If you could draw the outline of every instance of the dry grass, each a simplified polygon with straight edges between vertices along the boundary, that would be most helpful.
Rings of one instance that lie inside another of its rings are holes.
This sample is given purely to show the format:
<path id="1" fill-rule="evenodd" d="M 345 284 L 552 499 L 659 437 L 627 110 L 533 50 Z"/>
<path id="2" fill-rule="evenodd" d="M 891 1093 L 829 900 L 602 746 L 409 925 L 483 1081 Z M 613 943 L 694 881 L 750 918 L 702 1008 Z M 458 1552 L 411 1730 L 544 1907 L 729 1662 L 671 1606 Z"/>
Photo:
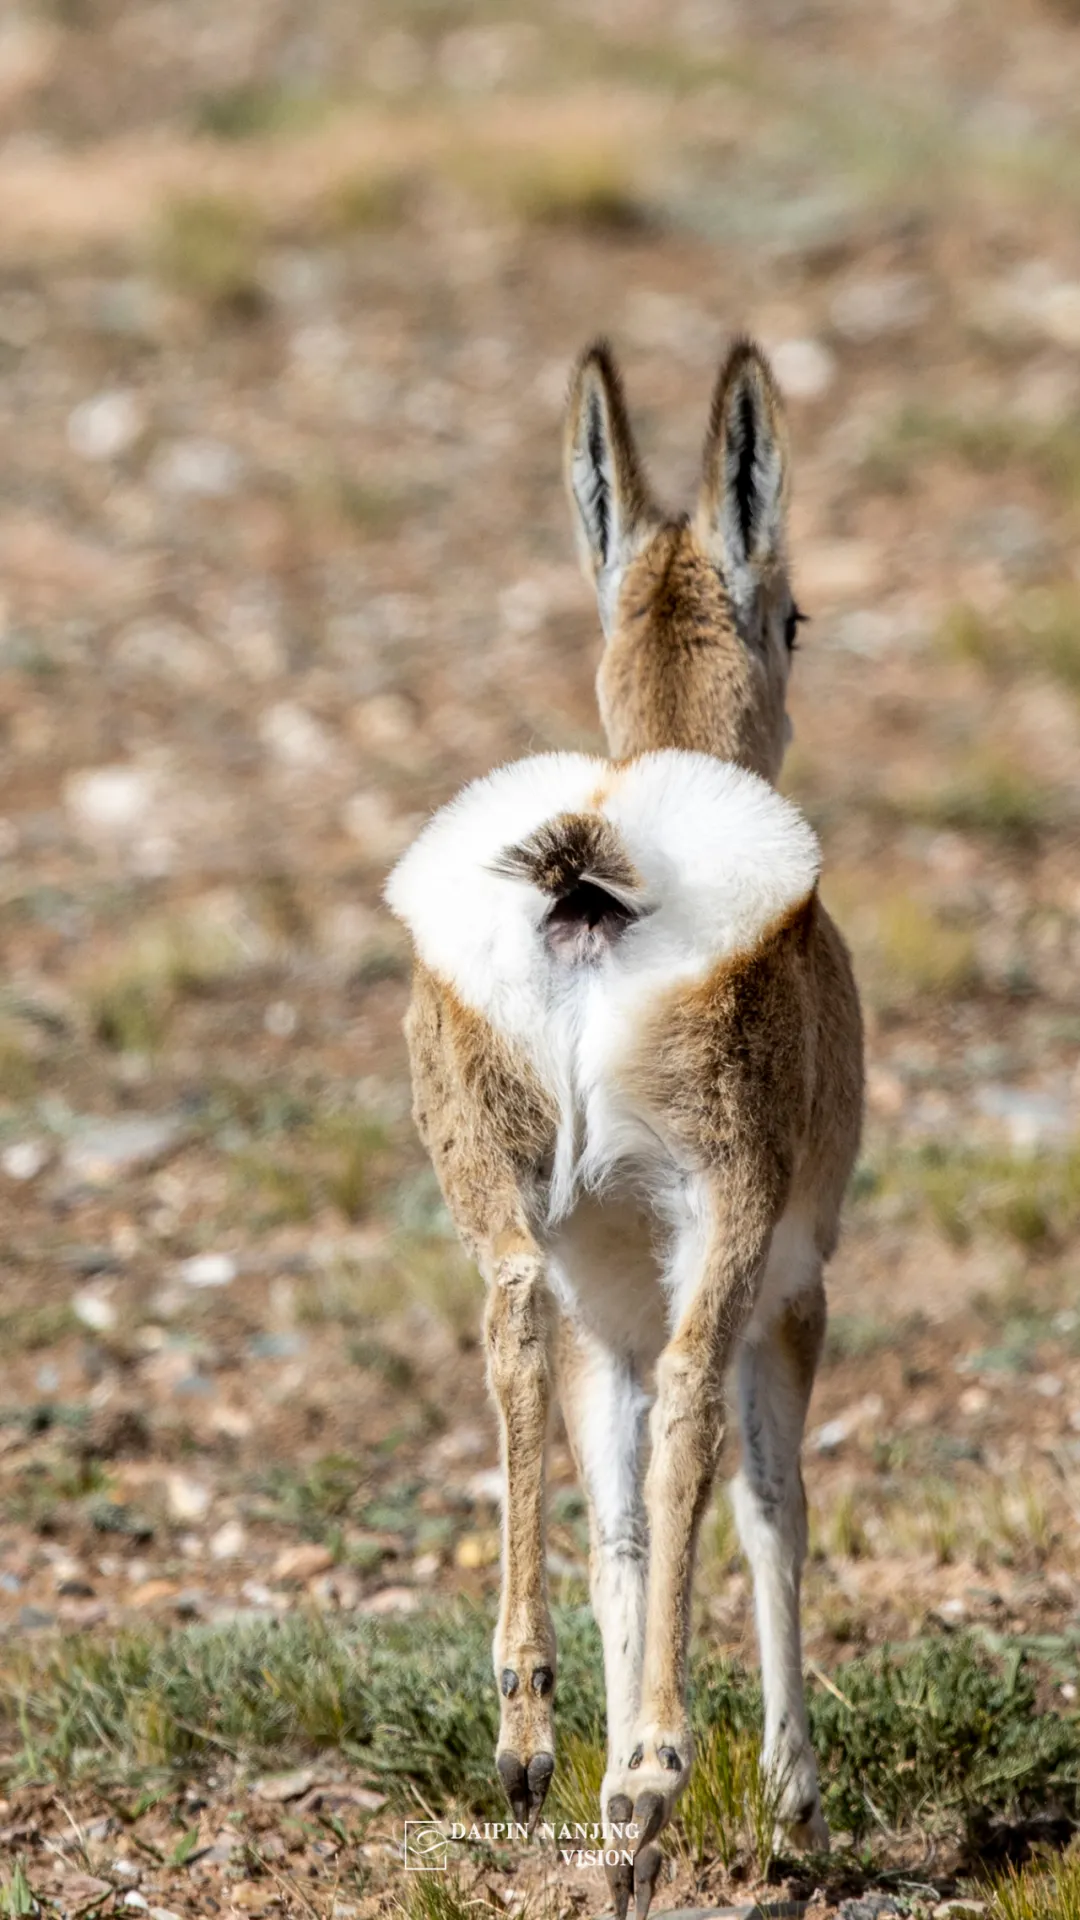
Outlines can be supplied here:
<path id="1" fill-rule="evenodd" d="M 1080 1852 L 1074 1847 L 1060 1859 L 1041 1855 L 1022 1867 L 1011 1866 L 988 1882 L 978 1886 L 979 1895 L 989 1899 L 992 1920 L 1080 1920 Z"/>
<path id="2" fill-rule="evenodd" d="M 227 926 L 206 917 L 177 914 L 163 920 L 146 922 L 119 951 L 95 967 L 84 983 L 83 997 L 94 1037 L 113 1050 L 124 1053 L 153 1055 L 166 1039 L 173 1014 L 183 1001 L 212 993 L 249 966 L 250 957 L 236 933 Z"/>
<path id="3" fill-rule="evenodd" d="M 950 610 L 941 627 L 939 638 L 946 651 L 971 660 L 996 678 L 1012 678 L 1032 672 L 1044 672 L 1072 691 L 1080 694 L 1080 591 L 1068 584 L 1037 588 L 1019 597 L 995 621 L 987 618 L 965 603 Z"/>
<path id="4" fill-rule="evenodd" d="M 214 309 L 246 316 L 258 311 L 264 299 L 260 274 L 264 227 L 259 214 L 251 203 L 205 192 L 167 200 L 159 216 L 153 250 L 154 264 L 162 280 L 172 289 Z"/>
<path id="5" fill-rule="evenodd" d="M 633 158 L 628 150 L 611 142 L 579 139 L 505 152 L 496 157 L 487 149 L 463 149 L 451 158 L 451 174 L 467 192 L 512 217 L 530 224 L 570 227 L 592 232 L 637 230 L 649 224 L 649 213 L 639 190 Z"/>
<path id="6" fill-rule="evenodd" d="M 927 825 L 983 836 L 1017 852 L 1030 852 L 1053 824 L 1057 809 L 1052 794 L 1013 762 L 988 750 L 972 755 L 955 779 L 935 791 L 910 797 L 898 810 Z"/>

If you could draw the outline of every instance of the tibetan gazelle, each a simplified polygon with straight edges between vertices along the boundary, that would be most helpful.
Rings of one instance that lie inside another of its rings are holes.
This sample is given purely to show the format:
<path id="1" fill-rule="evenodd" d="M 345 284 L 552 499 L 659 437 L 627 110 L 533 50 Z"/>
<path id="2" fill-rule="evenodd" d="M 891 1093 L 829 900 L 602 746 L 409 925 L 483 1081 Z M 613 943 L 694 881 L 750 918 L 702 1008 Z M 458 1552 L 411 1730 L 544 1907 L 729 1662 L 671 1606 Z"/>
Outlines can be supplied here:
<path id="1" fill-rule="evenodd" d="M 695 517 L 665 518 L 650 496 L 609 350 L 592 347 L 573 376 L 566 433 L 566 472 L 583 556 L 597 592 L 606 642 L 597 685 L 612 761 L 572 753 L 532 757 L 476 781 L 434 817 L 391 876 L 386 899 L 412 935 L 416 969 L 407 1026 L 417 1119 L 455 1222 L 488 1285 L 485 1331 L 490 1382 L 501 1420 L 505 1471 L 503 1589 L 493 1655 L 502 1713 L 496 1763 L 517 1819 L 534 1824 L 554 1771 L 555 1644 L 545 1578 L 545 1444 L 555 1384 L 590 1509 L 592 1599 L 604 1642 L 608 1744 L 601 1813 L 607 1824 L 632 1823 L 634 1862 L 608 1870 L 617 1912 L 646 1914 L 662 1859 L 656 1841 L 689 1777 L 694 1753 L 685 1700 L 694 1552 L 723 1437 L 730 1375 L 743 1443 L 734 1507 L 753 1574 L 765 1702 L 765 1753 L 790 1841 L 828 1844 L 802 1688 L 799 1599 L 807 1520 L 798 1452 L 827 1315 L 822 1282 L 859 1136 L 862 1080 L 861 1018 L 846 949 L 818 898 L 819 848 L 807 821 L 773 789 L 788 731 L 784 700 L 797 616 L 785 564 L 787 445 L 780 398 L 762 353 L 738 343 L 716 383 Z"/>

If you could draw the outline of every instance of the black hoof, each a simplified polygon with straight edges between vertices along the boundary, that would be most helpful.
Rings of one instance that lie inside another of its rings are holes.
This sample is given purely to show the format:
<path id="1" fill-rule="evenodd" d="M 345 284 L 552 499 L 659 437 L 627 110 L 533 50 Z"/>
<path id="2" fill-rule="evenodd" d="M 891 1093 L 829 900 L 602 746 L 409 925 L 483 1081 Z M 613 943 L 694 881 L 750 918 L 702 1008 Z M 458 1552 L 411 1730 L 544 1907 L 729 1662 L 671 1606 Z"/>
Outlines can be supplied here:
<path id="1" fill-rule="evenodd" d="M 661 1766 L 666 1770 L 677 1772 L 681 1769 L 681 1760 L 676 1750 L 670 1746 L 664 1746 L 659 1749 L 658 1756 Z"/>
<path id="2" fill-rule="evenodd" d="M 630 1861 L 621 1859 L 615 1864 L 605 1863 L 605 1872 L 617 1920 L 626 1920 L 633 1884 L 633 1867 Z M 629 1796 L 617 1793 L 609 1800 L 606 1812 L 606 1825 L 610 1828 L 624 1829 L 632 1822 L 633 1810 Z M 605 1835 L 605 1846 L 619 1853 L 626 1851 L 624 1830 Z"/>
<path id="3" fill-rule="evenodd" d="M 502 1670 L 500 1681 L 500 1689 L 503 1696 L 509 1698 L 515 1695 L 519 1687 L 519 1677 L 513 1669 L 507 1667 Z"/>
<path id="4" fill-rule="evenodd" d="M 665 1817 L 665 1805 L 663 1796 L 656 1791 L 648 1791 L 639 1795 L 634 1804 L 633 1817 L 639 1831 L 635 1843 L 635 1862 L 660 1830 Z"/>
<path id="5" fill-rule="evenodd" d="M 530 1684 L 533 1693 L 543 1698 L 552 1692 L 554 1685 L 554 1674 L 551 1668 L 546 1666 L 541 1666 L 533 1671 Z"/>
<path id="6" fill-rule="evenodd" d="M 634 1863 L 635 1920 L 646 1920 L 663 1860 L 661 1849 L 654 1844 L 649 1844 L 637 1851 Z"/>

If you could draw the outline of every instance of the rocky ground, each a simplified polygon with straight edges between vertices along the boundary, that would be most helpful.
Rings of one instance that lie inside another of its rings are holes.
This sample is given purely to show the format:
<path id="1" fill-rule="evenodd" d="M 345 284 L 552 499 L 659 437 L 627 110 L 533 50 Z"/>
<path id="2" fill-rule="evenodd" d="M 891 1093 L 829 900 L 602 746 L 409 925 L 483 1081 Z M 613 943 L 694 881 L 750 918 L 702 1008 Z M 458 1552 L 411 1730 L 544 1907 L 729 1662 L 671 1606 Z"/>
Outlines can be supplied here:
<path id="1" fill-rule="evenodd" d="M 85 1754 L 64 1782 L 29 1764 L 13 1701 L 79 1632 L 91 1658 L 115 1631 L 295 1613 L 404 1616 L 454 1592 L 488 1600 L 496 1582 L 495 1446 L 478 1347 L 478 1285 L 457 1253 L 410 1125 L 401 1027 L 408 959 L 377 901 L 382 875 L 428 808 L 496 760 L 536 748 L 601 746 L 592 697 L 598 622 L 574 563 L 558 458 L 567 365 L 592 332 L 612 333 L 661 487 L 689 499 L 710 385 L 725 338 L 748 326 L 769 346 L 790 405 L 796 465 L 793 547 L 803 629 L 786 781 L 823 836 L 829 900 L 854 949 L 868 1014 L 869 1108 L 864 1153 L 832 1279 L 831 1345 L 811 1414 L 807 1659 L 814 1674 L 879 1641 L 971 1625 L 1049 1648 L 1054 1704 L 1075 1704 L 1080 1486 L 1079 822 L 1080 818 L 1080 41 L 1070 0 L 678 4 L 425 4 L 28 0 L 0 21 L 0 908 L 4 961 L 0 1001 L 0 1671 L 9 1728 L 0 1889 L 61 1911 L 363 1913 L 403 1897 L 391 1817 L 371 1783 L 339 1761 L 251 1791 L 233 1767 L 167 1793 L 97 1781 Z M 706 1539 L 698 1605 L 708 1643 L 753 1659 L 748 1589 L 723 1501 Z M 580 1504 L 561 1437 L 553 1452 L 552 1572 L 567 1598 L 579 1593 L 586 1551 Z M 558 1894 L 602 1906 L 599 1876 Z"/>

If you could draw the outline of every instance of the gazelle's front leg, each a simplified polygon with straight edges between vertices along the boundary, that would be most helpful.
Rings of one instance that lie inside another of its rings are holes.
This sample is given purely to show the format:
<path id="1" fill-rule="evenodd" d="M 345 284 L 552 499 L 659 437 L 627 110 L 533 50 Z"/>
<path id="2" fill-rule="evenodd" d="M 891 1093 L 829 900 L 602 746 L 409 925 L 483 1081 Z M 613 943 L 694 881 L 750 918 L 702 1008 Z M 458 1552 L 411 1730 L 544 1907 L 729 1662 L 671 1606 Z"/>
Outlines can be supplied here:
<path id="1" fill-rule="evenodd" d="M 694 1752 L 685 1701 L 693 1571 L 699 1525 L 709 1499 L 724 1434 L 724 1379 L 733 1346 L 750 1313 L 775 1217 L 763 1182 L 737 1205 L 732 1197 L 714 1189 L 699 1198 L 692 1222 L 678 1240 L 670 1275 L 677 1318 L 675 1330 L 658 1363 L 656 1397 L 651 1418 L 652 1454 L 646 1484 L 650 1553 L 640 1712 L 623 1780 L 611 1782 L 608 1818 L 624 1817 L 630 1807 L 636 1828 L 634 1875 L 637 1915 L 646 1915 L 662 1859 L 656 1841 L 689 1777 Z"/>
<path id="2" fill-rule="evenodd" d="M 497 1767 L 516 1819 L 532 1828 L 539 1815 L 554 1771 L 555 1638 L 547 1598 L 545 1538 L 545 1452 L 551 1389 L 554 1311 L 539 1250 L 527 1235 L 515 1232 L 499 1236 L 485 1262 L 490 1284 L 485 1323 L 489 1379 L 501 1418 L 504 1477 L 502 1595 L 494 1646 L 494 1668 L 501 1701 Z"/>

